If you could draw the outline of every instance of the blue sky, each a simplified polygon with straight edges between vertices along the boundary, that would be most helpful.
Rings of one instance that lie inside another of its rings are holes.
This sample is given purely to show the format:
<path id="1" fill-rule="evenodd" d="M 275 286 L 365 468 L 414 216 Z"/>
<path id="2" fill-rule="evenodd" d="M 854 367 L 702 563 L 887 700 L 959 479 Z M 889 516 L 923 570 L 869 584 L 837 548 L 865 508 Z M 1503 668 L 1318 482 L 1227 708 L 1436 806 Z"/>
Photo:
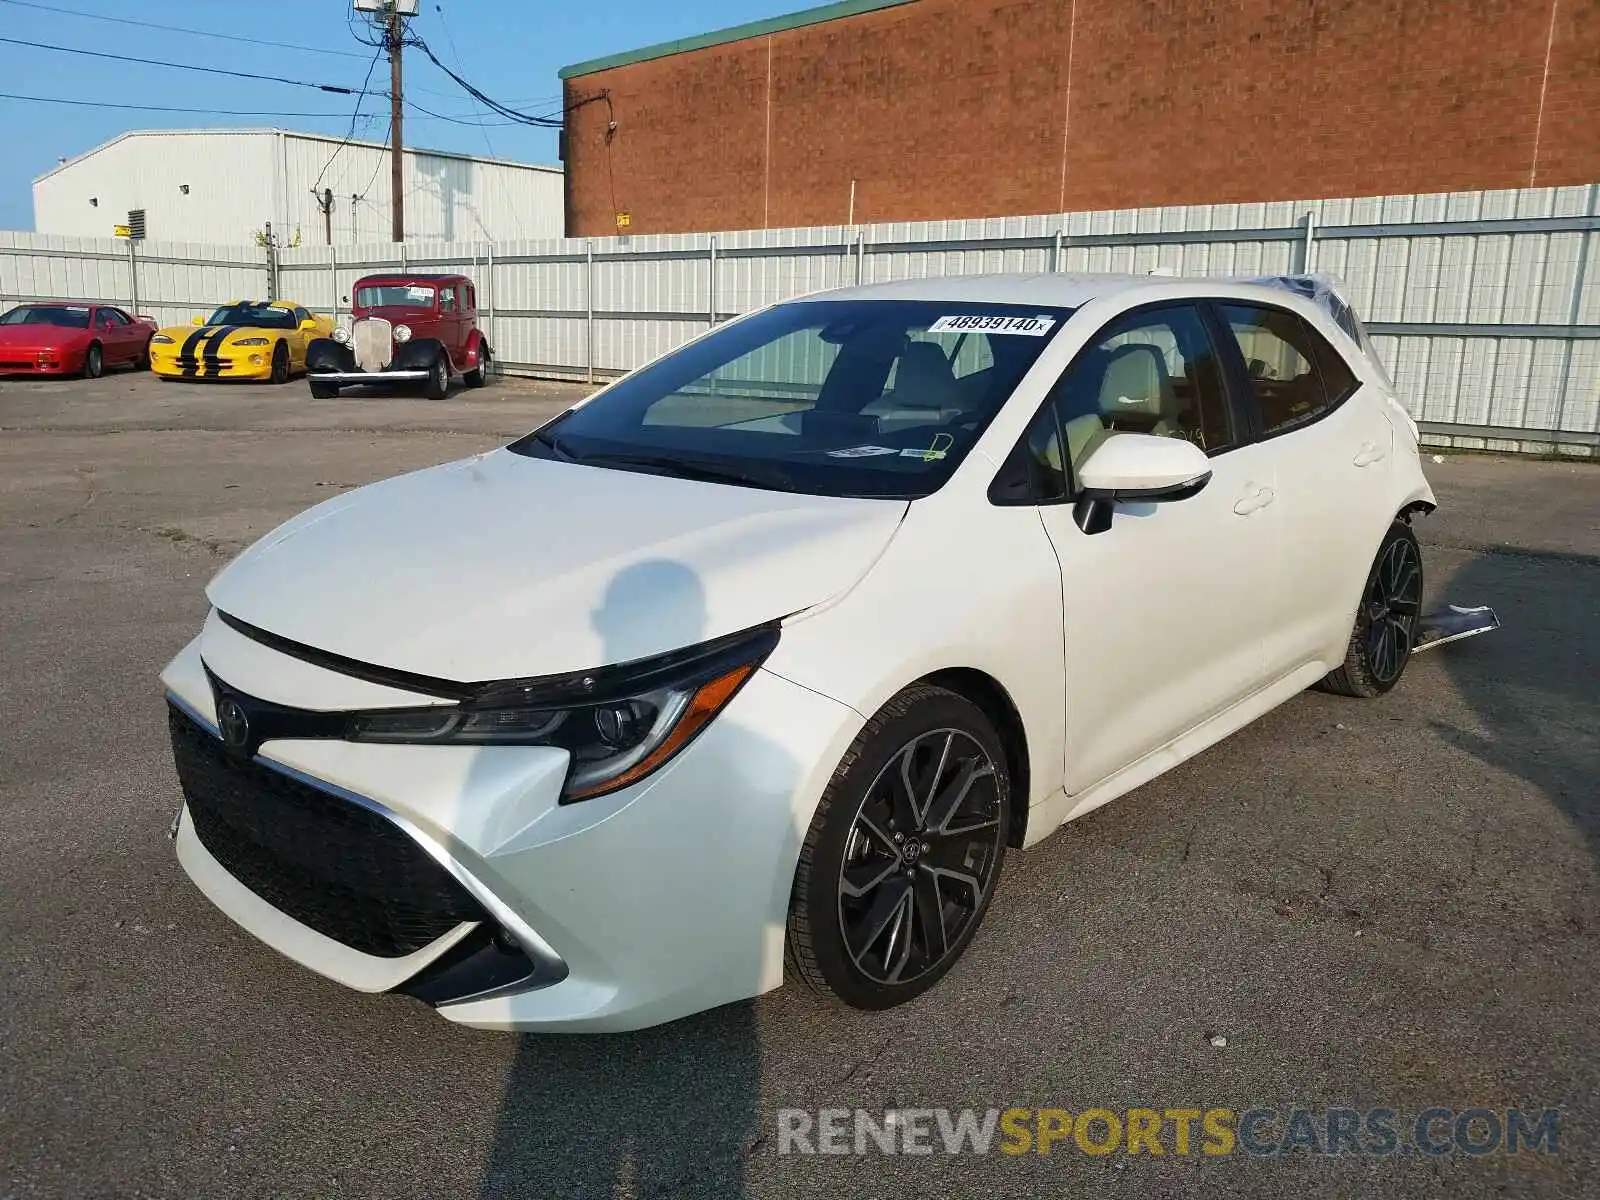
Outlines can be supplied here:
<path id="1" fill-rule="evenodd" d="M 151 59 L 216 67 L 359 88 L 372 52 L 357 42 L 348 25 L 350 0 L 270 0 L 264 3 L 181 0 L 133 4 L 103 0 L 0 0 L 0 37 L 93 50 L 142 59 L 132 64 L 0 43 L 0 94 L 202 109 L 201 113 L 122 111 L 0 99 L 0 229 L 32 229 L 31 180 L 58 162 L 130 129 L 280 126 L 344 135 L 350 127 L 354 98 L 269 82 L 236 79 L 152 65 Z M 562 4 L 512 0 L 423 0 L 414 27 L 444 61 L 487 95 L 525 111 L 552 112 L 560 106 L 559 68 L 570 63 L 796 10 L 821 0 L 567 0 Z M 555 133 L 517 126 L 454 124 L 407 112 L 405 134 L 410 145 L 542 162 L 556 161 Z M 472 100 L 417 51 L 406 51 L 406 93 L 429 110 L 474 121 L 484 119 Z M 380 142 L 387 133 L 387 101 L 368 97 L 356 135 Z M 320 48 L 330 54 L 209 38 L 147 28 L 149 23 Z M 215 115 L 218 109 L 314 115 L 256 117 Z M 387 89 L 387 64 L 381 61 L 373 72 L 373 87 Z M 132 25 L 74 15 L 61 10 L 117 18 Z"/>

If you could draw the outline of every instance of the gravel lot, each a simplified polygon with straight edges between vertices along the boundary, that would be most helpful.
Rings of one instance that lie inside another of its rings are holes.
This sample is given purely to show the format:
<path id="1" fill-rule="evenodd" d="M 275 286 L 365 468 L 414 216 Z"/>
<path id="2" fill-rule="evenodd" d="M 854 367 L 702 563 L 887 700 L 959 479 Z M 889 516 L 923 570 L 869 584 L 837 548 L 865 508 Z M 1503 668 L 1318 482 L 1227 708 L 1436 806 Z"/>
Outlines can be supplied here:
<path id="1" fill-rule="evenodd" d="M 880 1015 L 828 1012 L 795 988 L 648 1032 L 605 1038 L 516 1037 L 458 1030 L 411 1000 L 351 993 L 284 960 L 230 925 L 184 878 L 165 835 L 177 798 L 156 674 L 201 621 L 204 583 L 228 555 L 333 490 L 490 447 L 571 402 L 574 389 L 509 381 L 442 402 L 370 397 L 311 403 L 303 387 L 198 387 L 121 374 L 90 383 L 0 382 L 0 694 L 7 720 L 0 736 L 0 1192 L 7 1196 L 1036 1196 L 1098 1191 L 1125 1196 L 1597 1195 L 1600 749 L 1600 465 L 1460 457 L 1429 467 L 1443 508 L 1421 526 L 1432 596 L 1497 606 L 1504 631 L 1419 657 L 1397 694 L 1372 703 L 1308 693 L 1193 761 L 1012 859 L 981 938 L 942 987 L 915 1004 Z M 1066 1144 L 1050 1156 L 779 1157 L 775 1111 L 788 1107 L 1389 1107 L 1399 1109 L 1562 1106 L 1559 1155 L 1409 1157 L 1086 1156 Z"/>

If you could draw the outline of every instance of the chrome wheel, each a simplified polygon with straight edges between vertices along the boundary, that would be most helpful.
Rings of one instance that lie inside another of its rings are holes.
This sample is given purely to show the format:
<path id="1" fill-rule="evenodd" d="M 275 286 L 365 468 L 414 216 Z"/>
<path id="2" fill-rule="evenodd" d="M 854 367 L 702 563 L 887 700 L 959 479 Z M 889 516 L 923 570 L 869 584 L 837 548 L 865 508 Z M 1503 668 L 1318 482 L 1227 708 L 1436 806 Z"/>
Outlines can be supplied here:
<path id="1" fill-rule="evenodd" d="M 1365 646 L 1368 668 L 1378 684 L 1387 685 L 1398 679 L 1414 646 L 1420 610 L 1422 579 L 1420 556 L 1415 542 L 1409 538 L 1394 539 L 1388 546 L 1374 573 L 1364 605 L 1366 625 Z"/>
<path id="2" fill-rule="evenodd" d="M 860 974 L 879 984 L 907 984 L 936 969 L 961 946 L 968 928 L 982 913 L 1002 854 L 1001 801 L 994 762 L 981 744 L 965 731 L 942 727 L 919 735 L 894 754 L 867 788 L 848 833 L 838 884 L 838 919 L 846 953 Z"/>

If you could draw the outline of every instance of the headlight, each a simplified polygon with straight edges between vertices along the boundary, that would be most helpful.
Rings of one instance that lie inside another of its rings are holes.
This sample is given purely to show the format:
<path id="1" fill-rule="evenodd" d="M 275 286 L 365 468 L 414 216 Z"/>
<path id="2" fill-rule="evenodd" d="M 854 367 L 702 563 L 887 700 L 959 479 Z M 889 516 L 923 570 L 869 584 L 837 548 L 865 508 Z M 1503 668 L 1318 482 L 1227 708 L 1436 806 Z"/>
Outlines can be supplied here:
<path id="1" fill-rule="evenodd" d="M 348 330 L 342 326 L 334 327 L 331 335 L 334 340 L 341 343 L 347 343 L 350 339 L 350 334 Z"/>
<path id="2" fill-rule="evenodd" d="M 710 723 L 777 644 L 778 630 L 773 625 L 658 658 L 578 675 L 490 684 L 471 699 L 457 705 L 357 713 L 349 718 L 345 738 L 357 742 L 548 746 L 566 750 L 571 758 L 560 802 L 567 803 L 603 795 L 639 781 L 660 768 Z"/>
<path id="3" fill-rule="evenodd" d="M 152 344 L 173 344 L 175 339 L 163 333 L 155 333 L 150 340 Z"/>
<path id="4" fill-rule="evenodd" d="M 237 347 L 256 346 L 264 346 L 269 344 L 271 339 L 264 337 L 249 337 L 235 340 L 232 344 Z"/>
<path id="5" fill-rule="evenodd" d="M 403 343 L 409 341 L 412 335 L 412 331 L 409 326 L 402 324 L 394 326 L 393 333 L 393 337 L 396 342 Z"/>

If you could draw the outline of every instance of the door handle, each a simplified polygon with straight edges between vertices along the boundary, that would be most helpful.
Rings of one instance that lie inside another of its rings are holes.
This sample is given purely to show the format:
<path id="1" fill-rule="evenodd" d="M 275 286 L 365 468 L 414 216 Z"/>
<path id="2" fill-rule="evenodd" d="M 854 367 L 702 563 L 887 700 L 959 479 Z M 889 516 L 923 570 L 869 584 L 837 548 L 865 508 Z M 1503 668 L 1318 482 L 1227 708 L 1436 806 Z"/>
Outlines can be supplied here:
<path id="1" fill-rule="evenodd" d="M 1365 467 L 1376 463 L 1386 458 L 1387 452 L 1371 441 L 1363 442 L 1359 451 L 1353 459 L 1353 464 L 1359 467 Z"/>
<path id="2" fill-rule="evenodd" d="M 1248 515 L 1271 504 L 1275 499 L 1275 492 L 1272 488 L 1261 487 L 1237 500 L 1233 508 L 1234 513 L 1241 515 Z"/>

